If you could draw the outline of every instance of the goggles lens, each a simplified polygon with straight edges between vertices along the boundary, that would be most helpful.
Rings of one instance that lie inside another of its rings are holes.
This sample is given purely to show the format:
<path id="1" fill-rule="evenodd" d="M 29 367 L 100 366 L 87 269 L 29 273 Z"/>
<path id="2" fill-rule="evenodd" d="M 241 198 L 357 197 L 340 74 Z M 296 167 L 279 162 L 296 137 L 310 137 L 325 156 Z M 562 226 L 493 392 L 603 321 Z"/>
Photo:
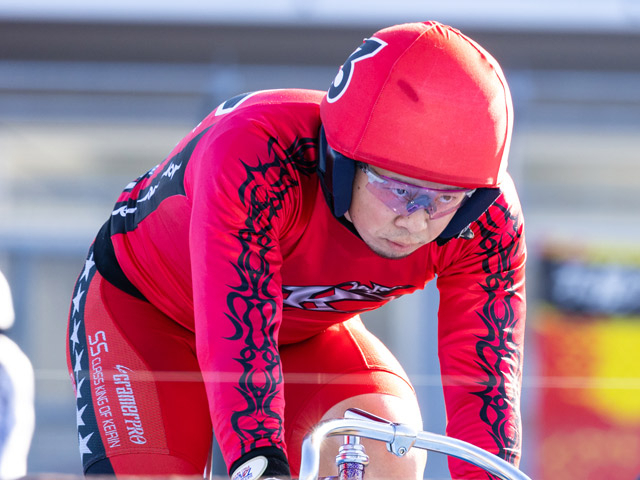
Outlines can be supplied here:
<path id="1" fill-rule="evenodd" d="M 360 168 L 368 177 L 367 189 L 384 204 L 398 215 L 407 216 L 419 209 L 424 209 L 431 219 L 439 218 L 459 209 L 475 190 L 467 189 L 437 189 L 417 186 L 399 181 L 374 172 L 367 164 L 360 164 Z"/>

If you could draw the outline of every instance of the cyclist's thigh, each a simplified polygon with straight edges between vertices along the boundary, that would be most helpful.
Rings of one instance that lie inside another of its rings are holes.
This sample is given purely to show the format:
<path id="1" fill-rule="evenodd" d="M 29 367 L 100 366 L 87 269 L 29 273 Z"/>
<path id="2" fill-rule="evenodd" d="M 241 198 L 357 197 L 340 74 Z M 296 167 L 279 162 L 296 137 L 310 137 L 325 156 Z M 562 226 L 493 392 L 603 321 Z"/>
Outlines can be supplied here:
<path id="1" fill-rule="evenodd" d="M 298 474 L 301 442 L 305 435 L 335 406 L 371 407 L 377 405 L 398 405 L 397 399 L 402 404 L 408 405 L 419 415 L 415 393 L 405 372 L 390 351 L 372 334 L 363 325 L 358 316 L 346 322 L 333 326 L 322 333 L 304 342 L 285 346 L 280 348 L 285 381 L 285 429 L 289 460 L 294 474 Z M 388 397 L 392 401 L 368 403 L 368 399 Z M 389 413 L 388 409 L 379 408 L 372 412 L 382 416 Z M 352 403 L 350 399 L 364 399 L 367 403 Z M 342 417 L 343 410 L 335 417 Z"/>
<path id="2" fill-rule="evenodd" d="M 70 311 L 68 349 L 68 366 L 76 389 L 79 444 L 84 470 L 92 466 L 100 473 L 141 474 L 165 473 L 184 474 L 199 474 L 204 470 L 212 435 L 207 400 L 195 353 L 194 335 L 173 321 L 149 303 L 128 295 L 107 282 L 94 269 L 88 274 L 81 275 L 75 287 Z"/>

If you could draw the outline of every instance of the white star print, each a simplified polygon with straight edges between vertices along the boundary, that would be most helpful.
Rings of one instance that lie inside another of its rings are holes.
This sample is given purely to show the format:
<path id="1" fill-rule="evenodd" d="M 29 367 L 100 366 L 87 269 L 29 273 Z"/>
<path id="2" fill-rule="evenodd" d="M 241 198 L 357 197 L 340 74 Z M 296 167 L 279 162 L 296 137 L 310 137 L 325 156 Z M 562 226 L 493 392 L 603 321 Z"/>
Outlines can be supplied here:
<path id="1" fill-rule="evenodd" d="M 84 384 L 85 378 L 84 376 L 83 378 L 78 381 L 76 389 L 76 399 L 82 398 L 81 389 L 83 382 Z"/>
<path id="2" fill-rule="evenodd" d="M 73 304 L 73 310 L 72 315 L 79 311 L 79 308 L 81 299 L 85 292 L 79 289 L 76 295 L 72 300 Z"/>
<path id="3" fill-rule="evenodd" d="M 79 442 L 79 447 L 81 458 L 83 458 L 84 454 L 90 454 L 92 453 L 90 449 L 88 447 L 88 442 L 91 437 L 94 433 L 92 431 L 88 436 L 83 438 L 79 432 L 78 436 Z"/>
<path id="4" fill-rule="evenodd" d="M 83 413 L 87 406 L 88 405 L 84 405 L 79 411 L 78 408 L 76 412 L 77 414 L 77 425 L 80 426 L 84 426 L 85 424 L 82 418 Z"/>
<path id="5" fill-rule="evenodd" d="M 81 358 L 84 352 L 84 350 L 83 350 L 78 353 L 75 353 L 75 359 L 74 372 L 77 372 L 81 370 L 82 369 L 80 364 Z"/>
<path id="6" fill-rule="evenodd" d="M 70 339 L 73 343 L 75 347 L 75 344 L 79 343 L 78 334 L 80 323 L 78 320 L 77 324 L 74 320 L 74 325 L 72 335 L 71 334 Z"/>
<path id="7" fill-rule="evenodd" d="M 80 280 L 85 279 L 88 281 L 89 278 L 89 274 L 95 263 L 93 260 L 93 252 L 90 257 L 85 261 L 85 266 L 82 275 L 80 276 Z"/>

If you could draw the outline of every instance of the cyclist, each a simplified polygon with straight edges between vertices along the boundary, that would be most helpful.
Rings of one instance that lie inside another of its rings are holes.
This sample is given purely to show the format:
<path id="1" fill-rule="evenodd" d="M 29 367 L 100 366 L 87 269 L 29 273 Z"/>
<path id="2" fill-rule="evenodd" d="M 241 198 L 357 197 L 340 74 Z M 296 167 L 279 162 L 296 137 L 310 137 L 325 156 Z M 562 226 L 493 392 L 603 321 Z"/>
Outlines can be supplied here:
<path id="1" fill-rule="evenodd" d="M 68 362 L 76 390 L 80 449 L 85 474 L 200 474 L 205 466 L 213 427 L 231 478 L 285 477 L 298 474 L 301 439 L 320 419 L 341 416 L 346 407 L 359 407 L 383 417 L 422 427 L 418 403 L 409 379 L 390 351 L 364 327 L 359 315 L 420 288 L 436 277 L 440 293 L 439 352 L 450 433 L 518 464 L 520 444 L 519 400 L 525 309 L 524 286 L 525 249 L 523 224 L 516 192 L 506 169 L 513 119 L 509 89 L 497 62 L 480 46 L 455 29 L 436 22 L 393 25 L 364 40 L 342 66 L 327 92 L 283 89 L 240 95 L 221 104 L 181 141 L 164 161 L 126 186 L 92 246 L 73 293 L 69 324 Z M 418 453 L 396 461 L 368 446 L 372 458 L 367 477 L 422 478 L 425 458 Z M 453 478 L 476 478 L 479 472 L 460 460 L 450 461 Z"/>

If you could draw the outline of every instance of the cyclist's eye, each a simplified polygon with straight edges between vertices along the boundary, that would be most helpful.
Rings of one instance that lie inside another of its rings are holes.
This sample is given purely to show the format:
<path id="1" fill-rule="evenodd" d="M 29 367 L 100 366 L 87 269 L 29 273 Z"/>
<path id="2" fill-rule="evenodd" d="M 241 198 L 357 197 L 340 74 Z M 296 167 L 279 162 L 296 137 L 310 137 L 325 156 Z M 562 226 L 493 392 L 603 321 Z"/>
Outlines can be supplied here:
<path id="1" fill-rule="evenodd" d="M 456 197 L 453 195 L 448 195 L 444 194 L 439 196 L 438 197 L 438 202 L 443 203 L 450 203 L 454 201 Z"/>
<path id="2" fill-rule="evenodd" d="M 408 196 L 409 192 L 408 190 L 401 188 L 395 187 L 397 188 L 392 188 L 391 190 L 396 196 L 404 198 L 404 197 Z"/>

